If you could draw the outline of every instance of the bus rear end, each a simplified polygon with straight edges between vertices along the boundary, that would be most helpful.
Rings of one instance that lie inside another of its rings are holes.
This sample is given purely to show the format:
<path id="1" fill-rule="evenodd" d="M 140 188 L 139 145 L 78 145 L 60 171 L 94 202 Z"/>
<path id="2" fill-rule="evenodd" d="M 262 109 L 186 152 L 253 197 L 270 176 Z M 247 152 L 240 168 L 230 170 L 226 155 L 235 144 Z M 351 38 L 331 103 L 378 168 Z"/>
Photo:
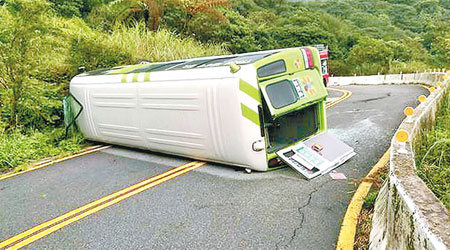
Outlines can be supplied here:
<path id="1" fill-rule="evenodd" d="M 330 170 L 350 158 L 354 154 L 352 149 L 326 132 L 327 127 L 326 118 L 326 98 L 328 94 L 323 82 L 319 51 L 313 47 L 303 47 L 301 48 L 289 49 L 264 59 L 256 63 L 259 86 L 262 94 L 261 111 L 260 112 L 266 145 L 267 160 L 269 168 L 275 168 L 282 165 L 288 165 L 301 173 L 308 178 L 313 178 Z"/>

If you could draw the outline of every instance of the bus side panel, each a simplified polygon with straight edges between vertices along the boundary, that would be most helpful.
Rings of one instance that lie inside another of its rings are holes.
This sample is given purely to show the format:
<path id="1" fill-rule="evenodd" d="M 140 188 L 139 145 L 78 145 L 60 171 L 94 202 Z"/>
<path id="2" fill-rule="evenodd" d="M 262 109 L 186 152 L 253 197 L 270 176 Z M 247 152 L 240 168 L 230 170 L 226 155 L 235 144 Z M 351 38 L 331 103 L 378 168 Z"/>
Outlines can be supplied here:
<path id="1" fill-rule="evenodd" d="M 259 125 L 244 116 L 243 104 L 255 112 L 259 103 L 240 90 L 241 78 L 215 79 L 131 83 L 71 85 L 71 93 L 82 103 L 83 111 L 77 121 L 85 137 L 93 140 L 162 152 L 239 166 L 261 171 L 267 170 L 265 150 L 254 152 L 251 145 L 258 140 L 262 140 Z"/>
<path id="2" fill-rule="evenodd" d="M 207 158 L 214 157 L 215 153 L 211 148 L 211 143 L 210 136 L 208 132 L 208 125 L 205 88 L 206 81 L 177 81 L 155 82 L 142 83 L 138 85 L 140 126 L 142 130 L 142 135 L 148 149 L 157 151 L 189 156 L 196 158 Z"/>
<path id="3" fill-rule="evenodd" d="M 145 143 L 140 133 L 137 97 L 137 84 L 133 83 L 127 84 L 118 83 L 109 85 L 99 84 L 85 85 L 88 92 L 88 101 L 87 105 L 89 109 L 87 113 L 92 121 L 96 136 L 95 139 L 101 141 L 116 144 L 145 148 Z"/>
<path id="4" fill-rule="evenodd" d="M 241 109 L 238 89 L 239 80 L 228 78 L 226 79 L 195 80 L 164 82 L 153 82 L 139 85 L 138 91 L 139 95 L 139 115 L 141 119 L 141 126 L 148 148 L 152 150 L 188 156 L 195 158 L 226 163 L 233 165 L 244 166 L 255 169 L 255 153 L 265 162 L 265 157 L 264 153 L 252 151 L 251 146 L 254 138 L 250 137 L 248 129 L 243 128 L 241 122 Z M 259 130 L 251 125 L 252 132 L 257 134 Z M 259 163 L 259 170 L 263 170 Z"/>
<path id="5" fill-rule="evenodd" d="M 223 81 L 220 87 L 219 96 L 216 98 L 220 106 L 220 129 L 225 155 L 229 162 L 252 169 L 260 171 L 267 171 L 267 166 L 265 149 L 257 152 L 252 149 L 252 144 L 257 141 L 265 142 L 261 134 L 260 127 L 254 123 L 254 117 L 250 120 L 244 116 L 249 112 L 244 106 L 258 113 L 257 102 L 253 100 L 240 90 L 241 78 L 236 78 Z M 231 85 L 229 80 L 233 80 Z"/>

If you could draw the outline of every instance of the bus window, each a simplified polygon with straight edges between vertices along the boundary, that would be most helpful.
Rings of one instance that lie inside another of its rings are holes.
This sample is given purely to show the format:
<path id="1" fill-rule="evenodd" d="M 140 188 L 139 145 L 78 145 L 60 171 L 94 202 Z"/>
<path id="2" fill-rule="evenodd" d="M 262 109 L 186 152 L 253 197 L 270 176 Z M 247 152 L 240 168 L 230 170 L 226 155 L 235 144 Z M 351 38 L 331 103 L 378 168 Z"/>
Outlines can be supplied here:
<path id="1" fill-rule="evenodd" d="M 268 76 L 277 74 L 282 73 L 286 71 L 286 66 L 284 60 L 280 60 L 273 62 L 260 67 L 257 70 L 258 77 L 266 77 Z"/>
<path id="2" fill-rule="evenodd" d="M 290 81 L 286 80 L 282 80 L 282 81 L 271 84 L 266 87 L 266 91 L 272 106 L 277 109 L 281 108 L 296 102 L 297 100 L 297 96 L 294 88 L 290 82 Z"/>

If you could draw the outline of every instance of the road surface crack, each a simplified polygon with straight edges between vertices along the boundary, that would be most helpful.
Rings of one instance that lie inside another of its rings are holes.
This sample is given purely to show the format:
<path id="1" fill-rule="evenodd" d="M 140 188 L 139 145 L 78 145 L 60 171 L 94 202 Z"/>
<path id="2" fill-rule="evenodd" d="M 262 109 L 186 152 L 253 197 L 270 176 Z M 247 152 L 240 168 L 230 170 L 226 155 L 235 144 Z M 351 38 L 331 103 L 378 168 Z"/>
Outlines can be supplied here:
<path id="1" fill-rule="evenodd" d="M 303 226 L 305 219 L 305 215 L 303 211 L 303 209 L 304 209 L 310 205 L 312 199 L 313 198 L 311 197 L 330 181 L 326 181 L 314 189 L 308 194 L 308 198 L 306 203 L 297 208 L 298 214 L 299 212 L 300 220 L 298 226 L 294 229 L 293 233 L 290 238 L 288 242 L 281 247 L 285 248 L 292 244 L 293 240 L 297 237 L 297 233 L 303 228 Z M 275 249 L 280 249 L 280 245 L 283 240 L 284 239 L 280 239 L 276 244 Z"/>

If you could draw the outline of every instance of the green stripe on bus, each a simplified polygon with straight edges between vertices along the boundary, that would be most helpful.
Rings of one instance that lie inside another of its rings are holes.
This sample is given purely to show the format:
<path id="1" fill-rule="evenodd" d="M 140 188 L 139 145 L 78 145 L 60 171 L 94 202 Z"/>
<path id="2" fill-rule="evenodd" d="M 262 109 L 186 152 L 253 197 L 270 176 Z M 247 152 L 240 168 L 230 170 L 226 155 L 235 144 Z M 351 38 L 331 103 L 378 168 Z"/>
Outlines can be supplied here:
<path id="1" fill-rule="evenodd" d="M 150 72 L 146 72 L 144 75 L 144 81 L 146 82 L 150 81 Z"/>
<path id="2" fill-rule="evenodd" d="M 260 125 L 259 121 L 259 117 L 258 113 L 254 111 L 245 105 L 241 103 L 241 111 L 243 116 L 249 120 L 254 123 L 258 126 Z"/>
<path id="3" fill-rule="evenodd" d="M 254 99 L 258 102 L 260 102 L 260 99 L 258 89 L 254 87 L 245 81 L 241 80 L 240 80 L 239 84 L 239 88 L 242 92 L 246 93 L 246 94 Z"/>
<path id="4" fill-rule="evenodd" d="M 127 81 L 127 74 L 123 74 L 121 80 L 122 83 L 126 83 Z"/>
<path id="5" fill-rule="evenodd" d="M 138 80 L 139 73 L 134 73 L 132 78 L 132 82 L 137 82 Z"/>

